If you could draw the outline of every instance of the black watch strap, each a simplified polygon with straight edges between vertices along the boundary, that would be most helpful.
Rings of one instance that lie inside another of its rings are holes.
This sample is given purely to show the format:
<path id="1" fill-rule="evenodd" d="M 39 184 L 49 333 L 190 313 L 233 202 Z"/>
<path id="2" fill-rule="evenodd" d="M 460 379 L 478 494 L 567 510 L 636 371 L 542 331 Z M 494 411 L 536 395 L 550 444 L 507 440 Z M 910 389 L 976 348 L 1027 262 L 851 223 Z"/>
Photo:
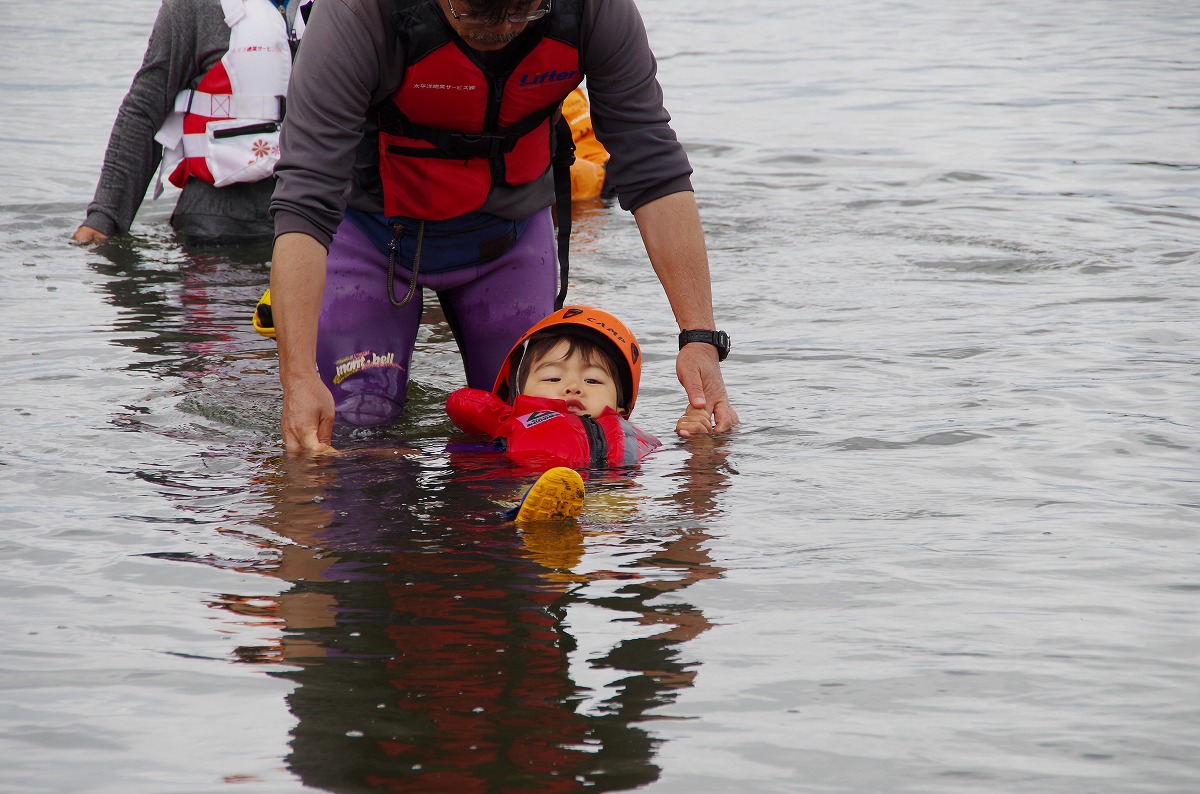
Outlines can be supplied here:
<path id="1" fill-rule="evenodd" d="M 724 331 L 714 330 L 682 330 L 679 335 L 679 348 L 681 349 L 687 344 L 697 342 L 710 344 L 717 348 L 719 361 L 724 361 L 728 355 L 731 348 L 730 338 Z"/>

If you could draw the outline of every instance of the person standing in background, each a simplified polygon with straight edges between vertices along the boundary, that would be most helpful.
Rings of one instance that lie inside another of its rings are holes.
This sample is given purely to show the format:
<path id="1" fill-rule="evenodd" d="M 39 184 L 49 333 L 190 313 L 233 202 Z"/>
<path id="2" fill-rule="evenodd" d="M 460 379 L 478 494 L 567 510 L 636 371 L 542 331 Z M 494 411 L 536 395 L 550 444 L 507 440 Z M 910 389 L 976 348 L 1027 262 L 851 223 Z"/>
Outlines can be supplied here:
<path id="1" fill-rule="evenodd" d="M 170 224 L 190 242 L 270 241 L 273 232 L 268 207 L 274 186 L 273 167 L 279 156 L 278 131 L 285 107 L 285 94 L 295 52 L 311 0 L 164 0 L 152 30 L 144 58 L 120 107 L 110 137 L 98 184 L 84 221 L 71 239 L 90 245 L 128 231 L 157 170 L 156 199 L 162 192 L 164 178 L 181 189 Z"/>

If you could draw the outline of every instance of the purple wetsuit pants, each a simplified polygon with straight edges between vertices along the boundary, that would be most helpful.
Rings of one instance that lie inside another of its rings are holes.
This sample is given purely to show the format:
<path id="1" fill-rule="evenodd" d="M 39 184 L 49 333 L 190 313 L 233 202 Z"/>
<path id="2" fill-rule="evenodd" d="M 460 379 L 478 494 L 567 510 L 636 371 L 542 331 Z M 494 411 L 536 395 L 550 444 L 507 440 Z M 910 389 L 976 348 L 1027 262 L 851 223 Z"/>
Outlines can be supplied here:
<path id="1" fill-rule="evenodd" d="M 342 221 L 330 247 L 317 344 L 317 369 L 334 396 L 337 423 L 359 427 L 387 424 L 398 418 L 405 403 L 410 361 L 422 313 L 422 292 L 419 288 L 404 307 L 395 307 L 387 294 L 388 257 L 349 219 Z M 553 311 L 556 292 L 557 265 L 553 227 L 549 207 L 531 218 L 521 236 L 507 252 L 482 264 L 429 273 L 419 268 L 417 286 L 435 291 L 452 326 L 463 360 L 468 386 L 489 391 L 507 353 L 524 331 Z M 397 301 L 406 297 L 412 273 L 397 261 L 392 289 Z"/>

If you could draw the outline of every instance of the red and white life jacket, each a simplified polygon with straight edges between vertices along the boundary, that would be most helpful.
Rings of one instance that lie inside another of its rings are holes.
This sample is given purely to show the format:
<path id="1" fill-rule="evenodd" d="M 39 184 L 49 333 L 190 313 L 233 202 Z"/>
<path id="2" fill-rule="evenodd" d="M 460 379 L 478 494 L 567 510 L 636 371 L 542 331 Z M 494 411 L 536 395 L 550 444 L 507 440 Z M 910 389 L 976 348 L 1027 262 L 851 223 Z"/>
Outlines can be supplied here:
<path id="1" fill-rule="evenodd" d="M 292 65 L 292 44 L 302 33 L 305 15 L 296 12 L 294 30 L 290 32 L 287 20 L 272 0 L 220 0 L 230 32 L 230 44 L 226 53 L 201 79 L 195 89 L 182 90 L 176 97 L 174 109 L 154 138 L 165 147 L 156 196 L 162 192 L 162 174 L 169 174 L 169 182 L 181 188 L 189 178 L 197 178 L 220 187 L 235 183 L 254 182 L 271 176 L 279 156 L 279 127 L 283 117 L 286 91 Z"/>
<path id="2" fill-rule="evenodd" d="M 519 186 L 536 180 L 550 168 L 553 148 L 554 123 L 560 104 L 584 78 L 580 68 L 580 23 L 576 4 L 556 5 L 547 18 L 531 24 L 528 35 L 509 45 L 514 51 L 514 65 L 502 74 L 489 70 L 481 56 L 454 35 L 438 4 L 415 2 L 395 14 L 399 35 L 405 43 L 406 63 L 403 82 L 378 108 L 379 126 L 378 144 L 385 214 L 440 221 L 480 209 L 494 185 Z"/>

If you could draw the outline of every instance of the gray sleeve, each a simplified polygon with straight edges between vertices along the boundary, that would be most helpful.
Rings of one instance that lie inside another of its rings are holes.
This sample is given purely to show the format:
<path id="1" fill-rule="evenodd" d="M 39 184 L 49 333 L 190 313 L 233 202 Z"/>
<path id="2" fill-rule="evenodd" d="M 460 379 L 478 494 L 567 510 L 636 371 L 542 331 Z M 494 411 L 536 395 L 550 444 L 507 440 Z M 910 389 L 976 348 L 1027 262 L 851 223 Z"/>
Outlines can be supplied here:
<path id="1" fill-rule="evenodd" d="M 161 147 L 153 138 L 171 110 L 175 95 L 198 79 L 227 50 L 229 38 L 218 1 L 164 0 L 154 24 L 144 58 L 119 109 L 110 137 L 98 184 L 84 224 L 109 235 L 128 230 L 161 158 Z"/>
<path id="2" fill-rule="evenodd" d="M 664 106 L 662 89 L 657 80 L 657 64 L 649 45 L 644 24 L 633 0 L 584 0 L 582 68 L 586 76 L 593 123 L 597 137 L 611 155 L 606 172 L 606 182 L 614 187 L 622 207 L 629 211 L 669 194 L 692 190 L 690 178 L 692 171 L 686 153 L 669 124 L 670 116 Z"/>
<path id="3" fill-rule="evenodd" d="M 319 0 L 314 5 L 289 83 L 286 116 L 281 133 L 281 158 L 275 168 L 276 186 L 271 205 L 276 235 L 292 232 L 304 232 L 328 247 L 342 218 L 368 109 L 377 102 L 382 73 L 393 68 L 400 55 L 384 41 L 389 27 L 383 20 L 371 18 L 372 6 L 377 17 L 379 4 L 361 3 L 354 0 Z"/>

